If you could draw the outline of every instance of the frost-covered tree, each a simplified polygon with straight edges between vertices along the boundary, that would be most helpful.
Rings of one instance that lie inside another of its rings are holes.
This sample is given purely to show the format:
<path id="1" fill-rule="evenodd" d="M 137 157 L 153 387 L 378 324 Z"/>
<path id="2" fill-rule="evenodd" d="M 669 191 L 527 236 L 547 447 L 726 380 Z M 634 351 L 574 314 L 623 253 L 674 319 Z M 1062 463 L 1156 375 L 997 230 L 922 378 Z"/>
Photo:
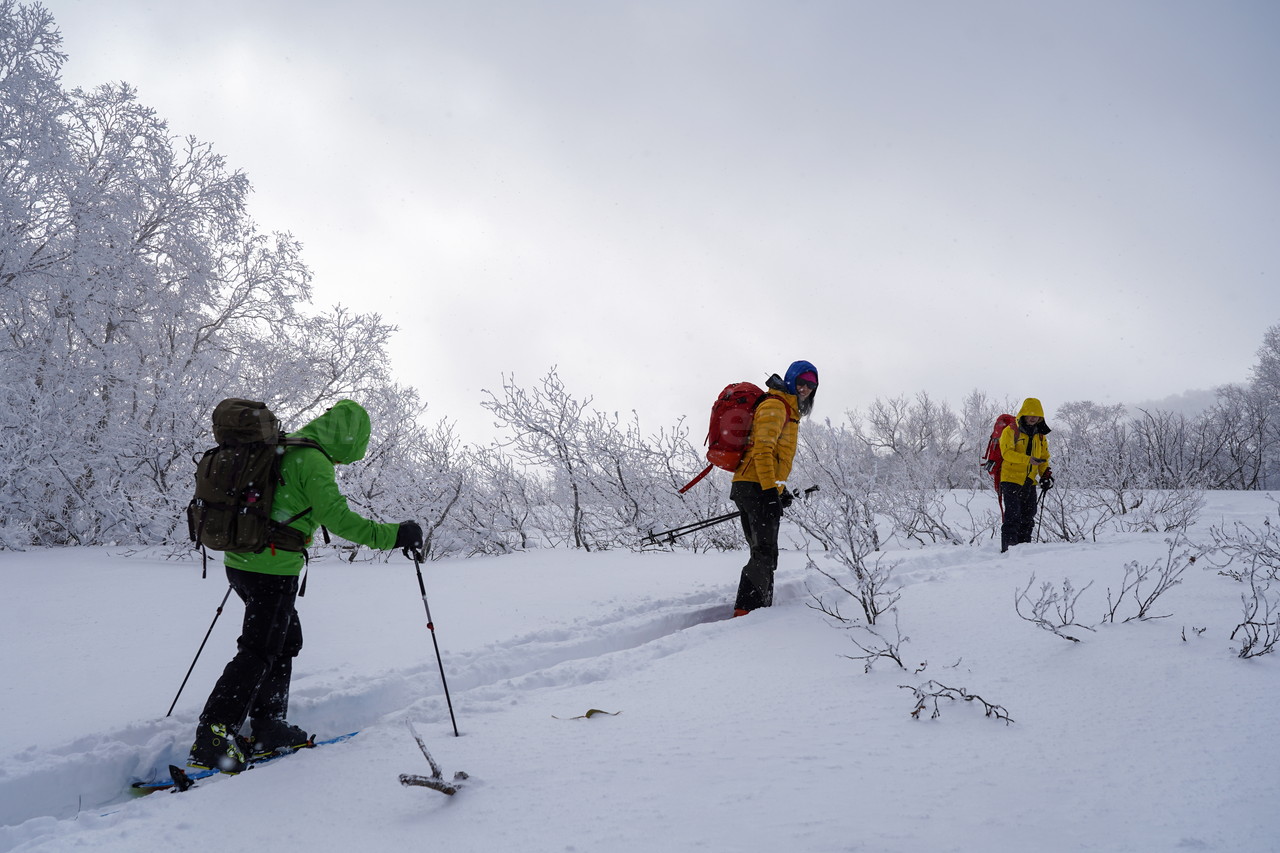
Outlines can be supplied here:
<path id="1" fill-rule="evenodd" d="M 2 544 L 153 543 L 185 537 L 182 510 L 190 496 L 193 452 L 208 441 L 210 411 L 226 395 L 266 400 L 283 418 L 296 422 L 342 396 L 384 385 L 386 324 L 340 310 L 314 317 L 303 313 L 310 298 L 310 273 L 302 262 L 300 246 L 288 234 L 260 234 L 248 214 L 249 181 L 203 142 L 171 135 L 165 122 L 124 83 L 63 93 L 57 80 L 64 57 L 53 20 L 41 7 L 0 1 L 0 367 L 0 504 Z"/>
<path id="2" fill-rule="evenodd" d="M 5 333 L 0 350 L 5 367 L 4 394 L 13 416 L 36 409 L 59 413 L 54 428 L 15 418 L 44 464 L 8 472 L 9 495 L 25 507 L 30 536 L 37 542 L 144 541 L 167 536 L 179 519 L 178 507 L 167 498 L 176 465 L 184 465 L 188 449 L 178 436 L 195 436 L 200 415 L 209 411 L 219 391 L 235 383 L 244 365 L 259 357 L 253 341 L 294 316 L 296 303 L 308 297 L 307 277 L 291 240 L 258 236 L 243 214 L 248 183 L 195 141 L 171 146 L 163 121 L 135 101 L 132 91 L 124 85 L 71 94 L 59 125 L 67 166 L 45 195 L 26 199 L 32 210 L 55 210 L 39 233 L 15 228 L 6 232 L 0 308 Z"/>
<path id="3" fill-rule="evenodd" d="M 1266 455 L 1271 413 L 1264 398 L 1245 386 L 1229 385 L 1218 389 L 1216 402 L 1206 415 L 1216 421 L 1218 441 L 1211 468 L 1218 488 L 1235 489 L 1260 489 Z"/>
<path id="4" fill-rule="evenodd" d="M 586 506 L 589 473 L 577 438 L 591 398 L 579 401 L 569 394 L 553 367 L 542 380 L 540 388 L 526 389 L 516 383 L 514 376 L 504 376 L 501 396 L 485 389 L 489 399 L 481 404 L 495 415 L 497 424 L 510 432 L 510 437 L 501 444 L 523 463 L 544 471 L 549 478 L 552 497 L 551 510 L 564 524 L 550 523 L 549 528 L 567 530 L 566 544 L 590 550 L 593 546 Z"/>
<path id="5" fill-rule="evenodd" d="M 800 449 L 793 478 L 819 487 L 817 492 L 793 504 L 787 515 L 805 535 L 807 540 L 853 574 L 859 575 L 867 571 L 868 562 L 887 542 L 892 530 L 885 508 L 886 499 L 879 480 L 881 461 L 856 430 L 843 428 L 828 421 L 806 424 L 800 433 Z"/>
<path id="6" fill-rule="evenodd" d="M 1269 327 L 1265 332 L 1263 342 L 1257 353 L 1258 361 L 1252 371 L 1251 389 L 1258 400 L 1258 408 L 1266 413 L 1260 437 L 1262 452 L 1261 488 L 1276 488 L 1280 481 L 1280 324 Z"/>
<path id="7" fill-rule="evenodd" d="M 697 464 L 682 424 L 651 438 L 644 435 L 635 414 L 628 420 L 591 408 L 592 398 L 577 398 L 567 391 L 554 366 L 534 389 L 522 387 L 511 377 L 504 377 L 501 395 L 486 390 L 489 399 L 482 404 L 511 435 L 498 443 L 524 467 L 543 476 L 543 493 L 548 499 L 540 511 L 540 527 L 552 544 L 565 544 L 588 550 L 640 546 L 654 528 L 687 521 L 690 507 L 697 512 L 704 504 L 698 493 L 685 500 L 676 491 L 689 470 Z M 708 534 L 680 544 L 706 548 L 716 534 Z M 711 501 L 723 505 L 719 495 Z"/>
<path id="8" fill-rule="evenodd" d="M 534 548 L 545 544 L 537 518 L 537 508 L 546 503 L 543 487 L 539 479 L 521 468 L 510 456 L 494 446 L 470 448 L 469 471 L 476 481 L 472 499 L 462 507 L 463 522 L 473 532 L 472 554 L 498 554 Z"/>

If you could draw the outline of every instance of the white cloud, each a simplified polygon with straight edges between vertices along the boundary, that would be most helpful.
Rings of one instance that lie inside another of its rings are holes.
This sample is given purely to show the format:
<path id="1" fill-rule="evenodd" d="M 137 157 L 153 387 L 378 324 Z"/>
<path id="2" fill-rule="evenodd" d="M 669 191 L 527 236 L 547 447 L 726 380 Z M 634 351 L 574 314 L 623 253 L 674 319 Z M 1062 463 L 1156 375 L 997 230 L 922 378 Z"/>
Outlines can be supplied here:
<path id="1" fill-rule="evenodd" d="M 555 363 L 572 391 L 616 409 L 636 408 L 656 430 L 682 412 L 701 422 L 708 395 L 730 380 L 760 378 L 802 356 L 822 367 L 827 413 L 921 390 L 957 402 L 972 387 L 1000 396 L 1127 402 L 1245 379 L 1264 329 L 1280 320 L 1275 274 L 1278 177 L 1271 89 L 1280 62 L 1267 40 L 1278 14 L 1267 6 L 1169 7 L 1156 1 L 1073 5 L 688 2 L 406 3 L 376 0 L 360 6 L 234 1 L 218 14 L 182 4 L 47 2 L 65 35 L 70 84 L 128 79 L 178 132 L 208 139 L 255 183 L 254 215 L 264 227 L 293 231 L 305 244 L 320 301 L 382 312 L 405 328 L 395 346 L 398 372 L 444 414 L 480 425 L 479 386 L 496 387 L 504 370 L 530 384 Z"/>

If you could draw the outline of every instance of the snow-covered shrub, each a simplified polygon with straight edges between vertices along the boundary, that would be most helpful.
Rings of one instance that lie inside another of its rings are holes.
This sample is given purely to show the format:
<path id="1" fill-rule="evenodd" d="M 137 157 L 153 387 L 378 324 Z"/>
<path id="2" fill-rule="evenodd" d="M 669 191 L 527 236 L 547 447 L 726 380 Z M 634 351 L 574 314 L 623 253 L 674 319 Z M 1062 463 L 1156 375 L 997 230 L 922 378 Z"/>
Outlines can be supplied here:
<path id="1" fill-rule="evenodd" d="M 1245 659 L 1261 656 L 1273 652 L 1280 641 L 1280 594 L 1272 590 L 1272 582 L 1264 580 L 1254 573 L 1248 577 L 1249 590 L 1242 594 L 1243 618 L 1229 637 L 1239 642 L 1237 656 Z"/>
<path id="2" fill-rule="evenodd" d="M 983 707 L 985 716 L 1003 721 L 1008 725 L 1014 722 L 1004 707 L 987 701 L 977 694 L 971 693 L 966 688 L 955 688 L 944 685 L 934 680 L 930 680 L 919 686 L 899 685 L 903 689 L 912 690 L 916 702 L 910 715 L 915 719 L 920 719 L 924 711 L 931 708 L 930 719 L 938 719 L 941 715 L 939 700 L 944 699 L 950 701 L 962 700 L 967 703 L 975 702 Z"/>
<path id="3" fill-rule="evenodd" d="M 461 522 L 469 527 L 474 536 L 472 554 L 498 554 L 531 549 L 545 544 L 541 531 L 535 523 L 535 508 L 543 504 L 542 488 L 537 478 L 518 468 L 511 458 L 494 447 L 470 447 L 469 452 L 469 471 L 476 483 L 472 499 L 460 508 Z"/>
<path id="4" fill-rule="evenodd" d="M 1199 475 L 1172 444 L 1185 433 L 1171 426 L 1170 420 L 1145 413 L 1143 418 L 1129 419 L 1123 405 L 1103 406 L 1087 401 L 1066 403 L 1059 408 L 1051 448 L 1055 487 L 1042 495 L 1044 505 L 1040 517 L 1040 538 L 1095 542 L 1105 532 L 1157 532 L 1184 531 L 1196 521 L 1204 504 Z"/>
<path id="5" fill-rule="evenodd" d="M 1273 524 L 1270 518 L 1264 518 L 1261 524 L 1255 527 L 1238 521 L 1229 529 L 1224 526 L 1214 526 L 1209 529 L 1213 545 L 1207 561 L 1223 575 L 1242 582 L 1256 576 L 1267 582 L 1280 579 L 1280 525 Z M 1280 503 L 1277 503 L 1277 515 L 1280 516 Z"/>
<path id="6" fill-rule="evenodd" d="M 520 387 L 512 377 L 504 377 L 501 394 L 485 390 L 488 398 L 483 404 L 510 435 L 497 444 L 528 469 L 543 477 L 545 502 L 535 513 L 550 544 L 593 550 L 643 546 L 651 531 L 688 522 L 691 507 L 695 513 L 711 505 L 724 510 L 726 494 L 706 488 L 682 497 L 677 490 L 689 475 L 682 472 L 701 468 L 682 423 L 652 439 L 644 436 L 634 413 L 629 420 L 591 409 L 591 398 L 578 399 L 568 392 L 553 366 L 536 388 Z M 717 531 L 677 541 L 685 548 L 721 547 L 725 533 Z"/>
<path id="7" fill-rule="evenodd" d="M 848 657 L 864 661 L 868 670 L 876 659 L 888 659 L 905 669 L 900 656 L 900 646 L 907 641 L 898 628 L 896 607 L 901 588 L 893 576 L 897 564 L 876 558 L 888 529 L 878 485 L 879 459 L 851 433 L 826 422 L 806 425 L 801 431 L 802 463 L 797 468 L 804 482 L 817 486 L 817 490 L 794 501 L 787 513 L 809 554 L 806 568 L 819 577 L 807 580 L 808 606 L 824 614 L 834 626 L 848 631 L 860 653 Z M 884 615 L 894 614 L 894 635 L 889 637 L 877 627 Z M 855 605 L 861 616 L 846 616 L 845 608 Z"/>
<path id="8" fill-rule="evenodd" d="M 980 495 L 994 493 L 989 487 L 980 489 L 957 489 L 949 493 L 948 511 L 948 528 L 966 537 L 964 544 L 973 545 L 985 540 L 989 541 L 999 537 L 1002 521 L 998 508 L 979 500 Z"/>
<path id="9" fill-rule="evenodd" d="M 1080 596 L 1091 586 L 1092 582 L 1077 591 L 1069 578 L 1063 579 L 1060 590 L 1047 580 L 1041 585 L 1036 599 L 1031 599 L 1031 590 L 1037 578 L 1032 573 L 1025 587 L 1015 594 L 1015 609 L 1019 617 L 1066 640 L 1077 643 L 1081 641 L 1074 629 L 1094 631 L 1093 627 L 1077 622 L 1075 612 Z"/>
<path id="10" fill-rule="evenodd" d="M 1117 621 L 1120 609 L 1128 598 L 1132 600 L 1136 608 L 1135 614 L 1122 618 L 1123 622 L 1167 618 L 1168 614 L 1157 616 L 1151 613 L 1158 598 L 1181 582 L 1181 578 L 1186 569 L 1195 563 L 1202 549 L 1193 548 L 1183 535 L 1167 540 L 1168 548 L 1166 558 L 1145 565 L 1136 560 L 1126 563 L 1124 576 L 1117 592 L 1113 595 L 1111 588 L 1107 590 L 1108 609 L 1102 621 L 1113 623 Z"/>
<path id="11" fill-rule="evenodd" d="M 1222 575 L 1246 585 L 1247 589 L 1242 593 L 1243 619 L 1231 633 L 1231 639 L 1239 641 L 1238 655 L 1243 658 L 1257 657 L 1272 652 L 1280 639 L 1280 592 L 1273 588 L 1280 577 L 1280 534 L 1269 518 L 1265 518 L 1257 528 L 1237 521 L 1229 530 L 1224 526 L 1211 527 L 1212 548 L 1205 561 Z M 1276 510 L 1280 514 L 1280 502 Z"/>
<path id="12" fill-rule="evenodd" d="M 856 618 L 843 615 L 841 604 L 851 600 L 860 610 L 867 626 L 875 626 L 883 615 L 894 611 L 899 600 L 901 585 L 893 578 L 897 563 L 887 563 L 878 559 L 855 567 L 839 559 L 834 560 L 845 570 L 831 570 L 819 565 L 810 555 L 805 566 L 827 580 L 828 584 L 822 584 L 813 580 L 807 581 L 807 590 L 811 598 L 810 606 L 822 612 L 844 626 L 856 624 Z"/>
<path id="13" fill-rule="evenodd" d="M 814 543 L 855 574 L 862 572 L 868 555 L 881 549 L 890 529 L 884 518 L 883 494 L 879 482 L 880 461 L 848 430 L 836 427 L 828 422 L 808 424 L 800 431 L 800 452 L 790 481 L 819 487 L 817 491 L 792 504 L 786 515 L 806 537 L 805 541 Z"/>

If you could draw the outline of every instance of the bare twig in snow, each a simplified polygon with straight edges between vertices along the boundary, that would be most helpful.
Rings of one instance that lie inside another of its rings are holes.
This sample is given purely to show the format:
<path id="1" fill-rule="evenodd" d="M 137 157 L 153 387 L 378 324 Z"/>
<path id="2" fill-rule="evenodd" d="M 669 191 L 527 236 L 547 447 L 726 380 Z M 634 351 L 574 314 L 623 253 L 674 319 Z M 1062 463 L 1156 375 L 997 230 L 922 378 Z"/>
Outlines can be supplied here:
<path id="1" fill-rule="evenodd" d="M 1079 638 L 1066 632 L 1071 628 L 1095 631 L 1092 627 L 1075 622 L 1075 608 L 1081 594 L 1091 586 L 1091 582 L 1077 592 L 1069 579 L 1064 579 L 1060 591 L 1055 589 L 1051 583 L 1046 582 L 1041 586 L 1039 599 L 1032 601 L 1029 594 L 1036 579 L 1033 573 L 1024 589 L 1015 596 L 1015 608 L 1019 616 L 1043 629 L 1072 642 L 1080 642 Z M 1024 604 L 1030 613 L 1023 613 Z"/>
<path id="2" fill-rule="evenodd" d="M 944 685 L 934 680 L 930 680 L 922 685 L 916 686 L 900 684 L 900 688 L 912 690 L 917 701 L 910 715 L 917 720 L 927 708 L 932 707 L 930 719 L 937 719 L 940 715 L 939 700 L 944 699 L 952 701 L 959 699 L 969 702 L 977 702 L 983 706 L 985 715 L 1003 721 L 1008 725 L 1014 721 L 1003 706 L 991 703 L 976 694 L 970 693 L 964 688 L 955 688 Z"/>

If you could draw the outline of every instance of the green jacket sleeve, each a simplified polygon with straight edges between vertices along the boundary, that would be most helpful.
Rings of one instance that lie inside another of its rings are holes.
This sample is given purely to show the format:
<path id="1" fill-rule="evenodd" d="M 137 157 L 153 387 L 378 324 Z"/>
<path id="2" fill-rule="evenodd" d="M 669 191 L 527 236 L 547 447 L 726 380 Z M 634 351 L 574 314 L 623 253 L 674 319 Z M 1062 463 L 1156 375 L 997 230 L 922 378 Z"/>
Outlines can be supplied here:
<path id="1" fill-rule="evenodd" d="M 285 458 L 284 471 L 286 483 L 293 479 L 291 492 L 297 495 L 297 507 L 279 507 L 282 495 L 278 494 L 275 515 L 287 512 L 291 515 L 309 506 L 312 510 L 292 525 L 311 534 L 322 524 L 332 533 L 346 540 L 385 551 L 394 547 L 399 525 L 395 523 L 385 524 L 372 521 L 350 509 L 336 482 L 334 465 L 321 451 L 311 448 L 299 448 L 290 451 Z"/>

